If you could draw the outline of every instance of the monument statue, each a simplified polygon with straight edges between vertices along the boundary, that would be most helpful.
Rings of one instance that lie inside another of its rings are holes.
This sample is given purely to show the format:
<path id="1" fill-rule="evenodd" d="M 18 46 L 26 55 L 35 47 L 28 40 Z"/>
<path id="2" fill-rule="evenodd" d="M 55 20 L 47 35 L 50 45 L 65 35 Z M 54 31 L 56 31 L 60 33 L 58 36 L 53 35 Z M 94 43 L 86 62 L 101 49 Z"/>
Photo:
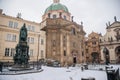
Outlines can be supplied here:
<path id="1" fill-rule="evenodd" d="M 19 42 L 16 47 L 16 53 L 14 57 L 13 56 L 15 67 L 23 68 L 27 68 L 28 67 L 29 53 L 28 55 L 29 51 L 29 46 L 27 44 L 27 31 L 25 23 L 23 23 L 25 24 L 21 27 L 19 37 Z"/>
<path id="2" fill-rule="evenodd" d="M 20 37 L 19 41 L 26 41 L 27 39 L 27 31 L 25 23 L 22 28 L 20 30 L 20 34 L 19 37 L 20 35 L 19 39 Z"/>

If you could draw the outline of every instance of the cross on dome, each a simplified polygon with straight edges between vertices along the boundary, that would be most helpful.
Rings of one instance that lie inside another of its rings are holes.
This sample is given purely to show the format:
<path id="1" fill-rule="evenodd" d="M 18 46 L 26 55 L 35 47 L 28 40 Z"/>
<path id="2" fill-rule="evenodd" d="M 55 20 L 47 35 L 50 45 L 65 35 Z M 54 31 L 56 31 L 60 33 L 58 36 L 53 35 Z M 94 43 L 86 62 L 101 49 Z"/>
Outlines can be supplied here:
<path id="1" fill-rule="evenodd" d="M 61 1 L 59 0 L 53 0 L 54 3 L 59 3 Z"/>

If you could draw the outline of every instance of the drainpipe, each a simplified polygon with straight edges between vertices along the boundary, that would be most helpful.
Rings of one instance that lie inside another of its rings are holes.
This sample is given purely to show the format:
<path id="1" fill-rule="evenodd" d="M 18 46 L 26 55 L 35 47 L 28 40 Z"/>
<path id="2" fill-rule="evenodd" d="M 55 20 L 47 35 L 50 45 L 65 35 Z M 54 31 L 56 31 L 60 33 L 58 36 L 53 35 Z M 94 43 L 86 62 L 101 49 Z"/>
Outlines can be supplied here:
<path id="1" fill-rule="evenodd" d="M 40 37 L 40 33 L 38 36 L 38 48 L 37 59 L 37 70 L 39 65 L 38 59 L 39 55 L 39 47 Z"/>

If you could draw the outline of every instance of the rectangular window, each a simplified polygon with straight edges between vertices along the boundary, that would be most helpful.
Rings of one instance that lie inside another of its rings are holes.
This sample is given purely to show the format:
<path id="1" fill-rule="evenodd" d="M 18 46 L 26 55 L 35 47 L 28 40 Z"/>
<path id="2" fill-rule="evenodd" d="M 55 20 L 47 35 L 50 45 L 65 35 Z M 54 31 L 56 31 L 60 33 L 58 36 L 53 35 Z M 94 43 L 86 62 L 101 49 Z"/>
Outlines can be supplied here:
<path id="1" fill-rule="evenodd" d="M 66 56 L 66 51 L 64 49 L 64 56 Z"/>
<path id="2" fill-rule="evenodd" d="M 12 28 L 13 26 L 13 21 L 9 21 L 9 27 Z"/>
<path id="3" fill-rule="evenodd" d="M 41 40 L 41 45 L 43 45 L 44 44 L 44 40 L 42 38 Z"/>
<path id="4" fill-rule="evenodd" d="M 28 37 L 27 42 L 30 43 L 30 37 Z"/>
<path id="5" fill-rule="evenodd" d="M 92 42 L 93 45 L 96 45 L 96 42 Z"/>
<path id="6" fill-rule="evenodd" d="M 11 34 L 7 34 L 7 40 L 10 41 L 11 41 Z"/>
<path id="7" fill-rule="evenodd" d="M 27 42 L 30 43 L 34 43 L 34 38 L 30 37 L 28 37 Z"/>
<path id="8" fill-rule="evenodd" d="M 75 29 L 76 28 L 72 28 L 71 32 L 74 36 L 76 34 Z"/>
<path id="9" fill-rule="evenodd" d="M 5 48 L 5 56 L 9 56 L 9 48 Z"/>
<path id="10" fill-rule="evenodd" d="M 28 24 L 27 30 L 30 31 L 31 30 L 31 26 L 29 25 Z"/>
<path id="11" fill-rule="evenodd" d="M 15 49 L 13 48 L 11 48 L 11 52 L 10 56 L 14 56 L 15 52 Z"/>
<path id="12" fill-rule="evenodd" d="M 30 53 L 30 54 L 28 55 L 33 56 L 33 48 L 32 50 L 31 48 Z"/>
<path id="13" fill-rule="evenodd" d="M 35 31 L 35 27 L 30 25 L 28 25 L 27 30 L 29 31 L 33 31 L 34 32 Z"/>
<path id="14" fill-rule="evenodd" d="M 84 52 L 82 50 L 82 56 L 84 56 Z"/>
<path id="15" fill-rule="evenodd" d="M 34 43 L 34 38 L 31 38 L 31 43 Z"/>
<path id="16" fill-rule="evenodd" d="M 16 41 L 16 35 L 12 35 L 12 41 Z"/>
<path id="17" fill-rule="evenodd" d="M 44 58 L 44 54 L 42 49 L 41 52 L 41 58 Z"/>
<path id="18" fill-rule="evenodd" d="M 17 28 L 18 27 L 18 23 L 16 22 L 14 22 L 14 28 Z"/>
<path id="19" fill-rule="evenodd" d="M 76 43 L 74 41 L 73 43 L 73 47 L 76 47 Z"/>
<path id="20" fill-rule="evenodd" d="M 30 31 L 35 31 L 35 28 L 36 27 L 32 26 L 32 30 Z"/>
<path id="21" fill-rule="evenodd" d="M 88 49 L 86 49 L 86 53 L 88 53 Z"/>

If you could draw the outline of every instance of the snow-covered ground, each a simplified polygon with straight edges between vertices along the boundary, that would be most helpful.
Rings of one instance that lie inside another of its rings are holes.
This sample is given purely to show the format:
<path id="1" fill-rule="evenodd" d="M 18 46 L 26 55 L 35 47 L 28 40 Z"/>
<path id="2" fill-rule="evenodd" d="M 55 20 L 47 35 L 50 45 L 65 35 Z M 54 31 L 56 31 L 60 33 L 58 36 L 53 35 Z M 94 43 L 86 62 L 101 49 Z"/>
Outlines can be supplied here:
<path id="1" fill-rule="evenodd" d="M 81 78 L 84 78 L 93 77 L 97 80 L 107 80 L 106 77 L 106 73 L 103 71 L 86 70 L 82 71 L 81 70 L 79 67 L 70 67 L 69 69 L 65 68 L 56 68 L 43 66 L 42 69 L 44 69 L 44 71 L 37 73 L 26 74 L 16 75 L 0 75 L 0 80 L 81 80 Z"/>
<path id="2" fill-rule="evenodd" d="M 81 78 L 87 78 L 92 77 L 96 79 L 94 80 L 107 80 L 106 72 L 105 71 L 95 70 L 87 70 L 81 71 L 81 68 L 79 67 L 71 67 L 68 69 L 65 67 L 61 67 L 57 68 L 53 67 L 42 66 L 43 71 L 38 73 L 23 74 L 19 75 L 0 75 L 0 80 L 81 80 Z"/>

